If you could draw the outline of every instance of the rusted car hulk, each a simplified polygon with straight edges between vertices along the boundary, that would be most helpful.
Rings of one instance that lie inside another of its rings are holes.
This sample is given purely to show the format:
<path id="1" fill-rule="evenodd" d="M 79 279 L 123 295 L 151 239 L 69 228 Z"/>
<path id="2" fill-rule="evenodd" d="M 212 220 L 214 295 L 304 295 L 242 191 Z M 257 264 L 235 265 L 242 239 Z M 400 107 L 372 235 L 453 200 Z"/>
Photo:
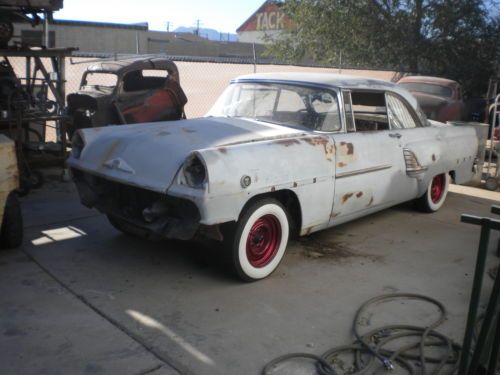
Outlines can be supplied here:
<path id="1" fill-rule="evenodd" d="M 428 121 L 415 100 L 406 90 L 389 82 L 341 75 L 276 73 L 243 76 L 235 79 L 204 118 L 176 122 L 79 130 L 69 161 L 82 203 L 106 213 L 112 224 L 122 232 L 188 240 L 197 235 L 206 235 L 223 241 L 231 254 L 236 272 L 243 280 L 257 280 L 268 276 L 276 269 L 284 254 L 290 233 L 305 235 L 352 220 L 414 198 L 422 210 L 429 212 L 437 211 L 444 203 L 451 177 L 457 183 L 464 183 L 472 178 L 478 143 L 474 129 Z"/>
<path id="2" fill-rule="evenodd" d="M 428 118 L 434 120 L 442 122 L 451 121 L 457 121 L 466 120 L 468 115 L 466 106 L 463 99 L 461 86 L 458 82 L 448 79 L 438 77 L 416 76 L 408 76 L 398 80 L 398 85 L 402 86 L 413 94 L 416 98 L 420 106 Z"/>
<path id="3" fill-rule="evenodd" d="M 70 137 L 76 129 L 105 126 L 111 124 L 127 124 L 174 120 L 178 120 L 184 117 L 184 109 L 187 99 L 181 87 L 178 69 L 174 62 L 166 58 L 155 57 L 114 61 L 103 61 L 89 66 L 82 76 L 79 92 L 67 95 L 68 113 L 73 119 Z"/>

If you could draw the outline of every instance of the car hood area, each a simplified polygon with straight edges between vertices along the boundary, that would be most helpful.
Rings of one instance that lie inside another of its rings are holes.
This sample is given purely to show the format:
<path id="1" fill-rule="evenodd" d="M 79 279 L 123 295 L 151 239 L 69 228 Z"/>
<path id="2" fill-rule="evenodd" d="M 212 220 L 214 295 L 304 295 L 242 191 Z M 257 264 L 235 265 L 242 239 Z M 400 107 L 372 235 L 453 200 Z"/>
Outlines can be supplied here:
<path id="1" fill-rule="evenodd" d="M 80 130 L 78 134 L 82 141 L 74 142 L 74 150 L 68 160 L 69 166 L 114 180 L 156 191 L 163 192 L 167 190 L 186 158 L 191 152 L 204 149 L 230 146 L 243 143 L 302 136 L 307 134 L 303 131 L 283 126 L 246 119 L 232 118 L 201 118 L 197 119 L 154 123 L 102 127 Z M 79 149 L 78 143 L 83 144 L 83 148 Z"/>

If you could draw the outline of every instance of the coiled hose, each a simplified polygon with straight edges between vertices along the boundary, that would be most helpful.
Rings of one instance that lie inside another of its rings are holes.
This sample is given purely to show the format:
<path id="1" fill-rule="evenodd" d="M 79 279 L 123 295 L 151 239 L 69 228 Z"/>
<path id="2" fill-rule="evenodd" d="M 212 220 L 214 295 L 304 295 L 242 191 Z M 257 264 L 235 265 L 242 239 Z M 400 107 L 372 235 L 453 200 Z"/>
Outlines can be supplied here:
<path id="1" fill-rule="evenodd" d="M 446 336 L 434 330 L 445 321 L 447 312 L 443 304 L 435 299 L 422 295 L 408 293 L 384 294 L 371 299 L 362 304 L 356 313 L 353 321 L 352 330 L 356 340 L 353 344 L 332 348 L 320 356 L 307 353 L 294 353 L 281 356 L 268 363 L 263 370 L 263 375 L 277 374 L 276 370 L 278 366 L 288 361 L 298 359 L 311 359 L 315 361 L 317 372 L 321 375 L 340 375 L 335 371 L 334 363 L 339 354 L 351 352 L 354 356 L 354 372 L 350 371 L 349 374 L 356 375 L 380 374 L 385 370 L 392 370 L 394 361 L 412 375 L 417 373 L 412 362 L 419 367 L 418 373 L 422 375 L 434 375 L 443 374 L 444 367 L 448 366 L 447 373 L 453 374 L 457 367 L 461 347 Z M 398 299 L 423 301 L 436 306 L 440 312 L 439 318 L 427 327 L 408 325 L 388 325 L 380 327 L 362 335 L 359 332 L 360 321 L 363 314 L 373 305 L 396 300 Z M 406 344 L 394 350 L 386 349 L 387 344 L 405 338 L 421 338 L 410 344 Z M 427 354 L 428 347 L 440 347 L 445 349 L 444 353 L 438 357 Z M 427 364 L 434 364 L 432 372 L 428 372 Z"/>

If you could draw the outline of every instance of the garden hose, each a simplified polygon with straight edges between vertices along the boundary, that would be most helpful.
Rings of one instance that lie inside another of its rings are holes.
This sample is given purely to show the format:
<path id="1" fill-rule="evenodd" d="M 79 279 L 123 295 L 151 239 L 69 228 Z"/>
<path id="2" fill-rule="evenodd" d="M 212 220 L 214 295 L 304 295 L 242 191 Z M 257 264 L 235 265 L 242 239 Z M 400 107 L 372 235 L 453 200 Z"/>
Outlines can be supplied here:
<path id="1" fill-rule="evenodd" d="M 352 345 L 341 346 L 330 349 L 321 356 L 307 353 L 297 353 L 281 356 L 268 363 L 263 370 L 263 375 L 278 374 L 277 369 L 278 365 L 296 359 L 308 358 L 316 361 L 317 372 L 321 375 L 341 375 L 335 368 L 337 357 L 342 353 L 352 353 L 354 356 L 353 369 L 348 370 L 350 375 L 377 375 L 394 368 L 394 363 L 396 363 L 411 375 L 417 374 L 412 363 L 416 363 L 419 367 L 418 373 L 424 375 L 435 375 L 442 374 L 446 365 L 450 368 L 446 373 L 453 374 L 457 367 L 461 347 L 451 339 L 434 330 L 445 321 L 447 312 L 443 304 L 435 299 L 422 295 L 406 293 L 397 293 L 382 295 L 371 299 L 362 304 L 357 310 L 353 321 L 352 330 L 356 340 Z M 399 299 L 423 301 L 436 306 L 440 313 L 439 318 L 431 324 L 425 327 L 409 325 L 386 325 L 372 330 L 364 334 L 359 334 L 359 326 L 362 315 L 373 305 L 392 301 Z M 392 350 L 386 349 L 387 344 L 405 338 L 421 338 L 416 342 L 402 345 L 396 349 Z M 425 350 L 431 347 L 437 347 L 444 348 L 444 352 L 440 357 L 428 355 Z M 427 372 L 427 364 L 434 364 L 432 372 Z"/>

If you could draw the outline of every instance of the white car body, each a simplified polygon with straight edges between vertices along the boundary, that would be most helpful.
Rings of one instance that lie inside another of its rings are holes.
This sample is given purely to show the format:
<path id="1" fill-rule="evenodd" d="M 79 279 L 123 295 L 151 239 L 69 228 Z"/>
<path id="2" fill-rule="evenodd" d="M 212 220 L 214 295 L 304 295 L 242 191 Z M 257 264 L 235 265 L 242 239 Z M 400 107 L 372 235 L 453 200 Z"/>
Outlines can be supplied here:
<path id="1" fill-rule="evenodd" d="M 168 122 L 87 129 L 79 131 L 68 163 L 74 173 L 83 203 L 126 221 L 136 227 L 161 236 L 188 240 L 200 232 L 220 238 L 219 227 L 227 223 L 238 223 L 248 205 L 262 198 L 272 198 L 282 203 L 300 235 L 305 235 L 355 219 L 394 205 L 421 197 L 429 191 L 436 175 L 452 176 L 456 183 L 465 183 L 472 178 L 478 143 L 474 129 L 428 122 L 420 111 L 415 99 L 406 91 L 391 83 L 364 78 L 325 74 L 261 74 L 239 77 L 232 82 L 231 86 L 205 118 Z M 127 195 L 145 194 L 149 197 L 127 214 L 127 199 L 111 204 L 122 189 L 133 189 Z M 237 116 L 239 107 L 244 112 L 258 100 L 267 102 L 275 98 L 274 107 L 261 111 L 265 115 L 253 117 Z M 327 111 L 314 113 L 314 128 L 283 124 L 283 118 L 305 119 L 314 106 Z M 280 111 L 278 102 L 285 93 L 290 96 L 287 111 Z M 300 94 L 308 110 L 294 108 L 291 103 L 300 107 L 300 101 L 293 98 L 294 93 Z M 241 100 L 246 95 L 253 95 L 251 100 Z M 237 90 L 239 100 L 231 102 Z M 325 125 L 329 117 L 334 125 Z M 412 128 L 404 128 L 406 119 Z M 385 130 L 365 129 L 371 126 Z M 169 212 L 176 212 L 175 217 L 169 217 Z M 273 116 L 281 119 L 273 123 Z M 203 181 L 195 181 L 199 174 Z"/>

